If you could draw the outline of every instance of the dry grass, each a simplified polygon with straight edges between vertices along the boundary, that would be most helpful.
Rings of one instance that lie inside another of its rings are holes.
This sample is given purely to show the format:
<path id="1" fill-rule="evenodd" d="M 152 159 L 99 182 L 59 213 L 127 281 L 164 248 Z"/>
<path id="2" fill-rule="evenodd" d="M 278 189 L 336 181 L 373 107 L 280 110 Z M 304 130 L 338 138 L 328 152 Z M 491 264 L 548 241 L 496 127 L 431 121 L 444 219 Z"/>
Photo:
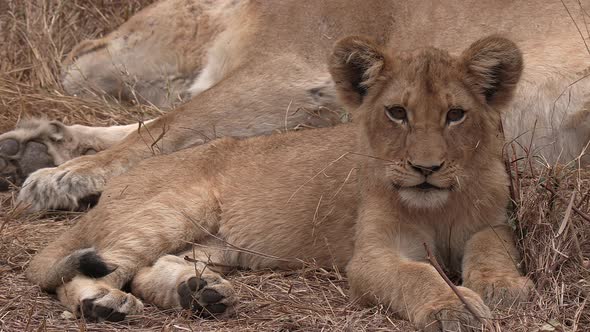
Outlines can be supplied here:
<path id="1" fill-rule="evenodd" d="M 79 215 L 71 213 L 41 216 L 20 216 L 13 213 L 14 193 L 0 194 L 0 331 L 20 331 L 39 330 L 111 331 L 124 329 L 175 331 L 214 330 L 332 331 L 413 331 L 409 324 L 385 313 L 381 308 L 362 309 L 349 302 L 345 277 L 335 272 L 312 268 L 291 272 L 238 272 L 230 277 L 241 298 L 237 316 L 227 321 L 206 320 L 190 317 L 187 312 L 177 311 L 166 312 L 148 306 L 143 315 L 132 317 L 120 324 L 92 323 L 60 317 L 64 310 L 56 300 L 28 283 L 23 276 L 23 270 L 34 253 L 76 221 Z M 27 0 L 0 0 L 0 132 L 10 130 L 22 116 L 43 115 L 69 123 L 109 125 L 134 121 L 147 113 L 149 117 L 159 114 L 158 110 L 141 106 L 128 107 L 100 100 L 83 100 L 63 95 L 59 83 L 59 63 L 66 53 L 80 40 L 101 35 L 114 28 L 151 0 Z M 521 160 L 513 170 L 515 206 L 513 216 L 517 236 L 524 255 L 524 266 L 537 285 L 535 294 L 526 306 L 498 312 L 498 325 L 505 331 L 590 331 L 590 303 L 586 303 L 590 290 L 590 221 L 581 216 L 590 214 L 590 171 L 580 171 L 573 167 L 540 167 L 532 174 L 528 162 Z"/>
<path id="2" fill-rule="evenodd" d="M 128 107 L 98 99 L 94 100 L 82 100 L 64 95 L 59 82 L 59 65 L 67 53 L 80 41 L 87 38 L 97 38 L 114 29 L 142 7 L 154 0 L 31 0 L 24 1 L 12 0 L 2 0 L 0 4 L 0 88 L 0 133 L 12 129 L 16 121 L 22 117 L 33 116 L 45 116 L 71 123 L 103 125 L 110 125 L 129 122 L 145 116 L 149 118 L 160 113 L 158 110 L 144 106 Z"/>

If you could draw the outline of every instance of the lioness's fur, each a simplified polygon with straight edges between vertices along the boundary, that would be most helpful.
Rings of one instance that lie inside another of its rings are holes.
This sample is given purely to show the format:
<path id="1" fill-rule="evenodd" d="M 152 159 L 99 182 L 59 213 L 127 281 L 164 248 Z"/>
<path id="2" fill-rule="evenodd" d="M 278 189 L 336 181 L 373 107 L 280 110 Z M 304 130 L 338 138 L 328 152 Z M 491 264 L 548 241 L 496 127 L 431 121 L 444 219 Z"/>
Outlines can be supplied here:
<path id="1" fill-rule="evenodd" d="M 137 131 L 135 126 L 89 130 L 64 128 L 62 141 L 52 141 L 45 132 L 22 130 L 4 134 L 0 139 L 0 175 L 20 183 L 28 174 L 28 170 L 52 163 L 60 167 L 42 170 L 30 176 L 19 197 L 34 210 L 53 208 L 76 208 L 81 197 L 99 193 L 110 178 L 126 171 L 138 162 L 157 153 L 168 153 L 221 136 L 253 136 L 300 126 L 330 126 L 341 121 L 333 83 L 328 77 L 324 60 L 334 40 L 350 34 L 364 34 L 401 49 L 432 45 L 459 52 L 469 41 L 491 32 L 504 32 L 522 46 L 526 64 L 523 79 L 504 124 L 507 140 L 517 139 L 516 153 L 539 157 L 538 162 L 585 162 L 584 150 L 590 138 L 590 120 L 586 105 L 590 80 L 583 78 L 590 63 L 590 58 L 573 22 L 583 25 L 584 5 L 574 1 L 477 1 L 451 0 L 443 1 L 338 0 L 316 1 L 286 0 L 276 2 L 249 0 L 234 1 L 162 0 L 138 14 L 116 31 L 102 39 L 83 42 L 71 54 L 64 66 L 64 88 L 71 93 L 81 94 L 87 91 L 166 106 L 191 97 L 189 102 Z M 91 143 L 96 151 L 112 146 L 104 152 L 63 163 L 63 156 L 80 157 Z M 49 147 L 46 152 L 32 147 L 27 151 L 29 142 L 41 142 Z M 29 163 L 29 155 L 53 161 L 49 163 Z M 15 141 L 20 147 L 19 153 L 7 154 Z M 157 139 L 156 148 L 150 143 Z"/>
<path id="2" fill-rule="evenodd" d="M 439 49 L 427 48 L 408 53 L 386 52 L 369 39 L 351 36 L 338 43 L 330 59 L 330 69 L 342 101 L 357 114 L 357 122 L 332 128 L 239 140 L 226 138 L 166 156 L 152 158 L 109 184 L 98 205 L 65 234 L 34 258 L 27 271 L 27 277 L 48 291 L 57 291 L 60 301 L 71 310 L 92 318 L 118 320 L 143 308 L 138 297 L 164 308 L 177 307 L 191 308 L 202 314 L 230 313 L 237 300 L 231 284 L 216 271 L 232 268 L 296 268 L 304 261 L 314 261 L 321 266 L 344 268 L 352 257 L 347 269 L 354 296 L 368 303 L 384 303 L 395 312 L 428 331 L 473 330 L 491 316 L 488 306 L 511 305 L 527 297 L 531 283 L 517 271 L 518 257 L 506 219 L 507 181 L 501 154 L 500 109 L 507 106 L 522 71 L 522 56 L 515 44 L 501 37 L 482 38 L 456 58 Z M 425 263 L 424 242 L 451 271 L 462 271 L 464 287 L 458 287 L 477 312 L 473 316 L 429 264 Z M 405 109 L 406 117 L 393 118 L 388 112 L 396 107 Z M 118 289 L 132 279 L 132 295 Z M 196 268 L 174 253 L 197 259 Z M 80 271 L 100 278 L 94 280 Z"/>

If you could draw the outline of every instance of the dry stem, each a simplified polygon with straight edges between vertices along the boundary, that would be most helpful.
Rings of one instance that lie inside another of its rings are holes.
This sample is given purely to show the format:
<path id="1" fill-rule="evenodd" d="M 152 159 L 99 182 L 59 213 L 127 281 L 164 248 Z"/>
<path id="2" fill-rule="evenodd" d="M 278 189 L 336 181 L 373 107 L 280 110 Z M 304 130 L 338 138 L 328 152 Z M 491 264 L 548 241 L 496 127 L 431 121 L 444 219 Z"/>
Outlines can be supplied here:
<path id="1" fill-rule="evenodd" d="M 427 243 L 423 243 L 425 249 L 427 254 L 427 258 L 430 263 L 449 286 L 451 289 L 461 301 L 465 306 L 467 310 L 483 324 L 487 325 L 486 318 L 480 317 L 475 309 L 465 298 L 459 291 L 453 283 L 448 277 L 432 253 Z"/>

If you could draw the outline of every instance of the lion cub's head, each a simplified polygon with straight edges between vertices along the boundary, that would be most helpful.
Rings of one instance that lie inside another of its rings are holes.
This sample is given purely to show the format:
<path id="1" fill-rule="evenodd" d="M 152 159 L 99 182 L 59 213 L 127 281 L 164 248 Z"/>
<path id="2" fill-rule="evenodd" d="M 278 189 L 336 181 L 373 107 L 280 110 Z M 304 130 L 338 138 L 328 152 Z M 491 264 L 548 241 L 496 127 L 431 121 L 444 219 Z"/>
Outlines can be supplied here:
<path id="1" fill-rule="evenodd" d="M 513 42 L 497 35 L 478 40 L 456 58 L 436 48 L 427 48 L 405 53 L 384 50 L 369 39 L 361 37 L 348 37 L 338 42 L 330 58 L 330 69 L 341 99 L 349 109 L 358 109 L 355 120 L 360 122 L 363 130 L 361 137 L 361 152 L 369 156 L 372 177 L 397 191 L 402 202 L 411 207 L 429 208 L 443 205 L 454 192 L 460 192 L 463 186 L 477 185 L 475 179 L 499 173 L 498 183 L 505 183 L 505 174 L 500 173 L 502 140 L 500 132 L 500 110 L 509 102 L 522 71 L 523 64 L 521 52 Z"/>

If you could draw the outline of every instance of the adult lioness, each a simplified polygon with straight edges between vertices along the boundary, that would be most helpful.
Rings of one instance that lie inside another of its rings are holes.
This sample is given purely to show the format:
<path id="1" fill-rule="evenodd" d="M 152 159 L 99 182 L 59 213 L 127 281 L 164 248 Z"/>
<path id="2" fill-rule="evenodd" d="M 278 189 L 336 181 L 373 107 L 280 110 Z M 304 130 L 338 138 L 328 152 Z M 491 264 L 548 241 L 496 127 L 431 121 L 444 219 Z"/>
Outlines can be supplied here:
<path id="1" fill-rule="evenodd" d="M 383 50 L 367 38 L 350 37 L 338 42 L 330 59 L 330 69 L 342 102 L 350 109 L 358 109 L 358 122 L 332 128 L 239 140 L 224 138 L 202 146 L 151 159 L 108 184 L 98 205 L 65 234 L 34 258 L 27 271 L 27 277 L 48 291 L 57 291 L 61 303 L 86 317 L 117 320 L 142 310 L 140 298 L 164 308 L 177 307 L 191 308 L 203 314 L 230 313 L 237 299 L 230 283 L 215 270 L 230 267 L 291 269 L 310 259 L 325 267 L 347 267 L 353 295 L 368 303 L 382 303 L 427 331 L 474 330 L 479 326 L 476 316 L 482 320 L 491 316 L 488 305 L 511 305 L 527 296 L 531 282 L 517 272 L 518 255 L 506 224 L 507 180 L 501 156 L 500 109 L 508 104 L 522 71 L 522 56 L 514 42 L 494 36 L 475 41 L 459 58 L 433 47 L 400 54 Z M 449 269 L 462 272 L 464 286 L 458 289 L 476 311 L 471 314 L 429 263 L 425 263 L 424 242 Z M 196 267 L 179 257 L 195 253 Z M 132 295 L 118 290 L 132 279 Z"/>
<path id="2" fill-rule="evenodd" d="M 107 37 L 99 40 L 84 42 L 74 50 L 64 66 L 64 86 L 67 91 L 78 94 L 86 89 L 99 90 L 114 95 L 132 96 L 161 105 L 171 104 L 181 96 L 192 96 L 191 101 L 146 126 L 145 130 L 137 131 L 137 125 L 107 128 L 69 127 L 58 124 L 27 127 L 0 136 L 0 175 L 19 182 L 32 170 L 45 166 L 61 165 L 34 173 L 20 195 L 21 200 L 32 205 L 32 210 L 51 208 L 75 208 L 79 199 L 87 195 L 99 193 L 110 178 L 126 171 L 139 161 L 159 153 L 168 153 L 221 136 L 248 136 L 265 134 L 302 124 L 312 126 L 328 126 L 340 122 L 333 84 L 327 77 L 325 59 L 335 39 L 352 34 L 365 34 L 401 49 L 432 45 L 455 51 L 461 51 L 469 41 L 491 32 L 504 32 L 521 45 L 527 63 L 524 74 L 504 126 L 507 140 L 517 139 L 520 147 L 534 155 L 543 155 L 549 162 L 579 160 L 590 137 L 590 113 L 585 105 L 590 87 L 590 80 L 585 78 L 590 59 L 575 24 L 584 26 L 587 2 L 546 0 L 499 1 L 451 0 L 440 1 L 356 0 L 209 1 L 195 0 L 163 0 L 144 10 Z M 66 162 L 89 151 L 99 151 L 112 146 L 104 152 Z M 151 142 L 165 133 L 154 149 Z"/>

